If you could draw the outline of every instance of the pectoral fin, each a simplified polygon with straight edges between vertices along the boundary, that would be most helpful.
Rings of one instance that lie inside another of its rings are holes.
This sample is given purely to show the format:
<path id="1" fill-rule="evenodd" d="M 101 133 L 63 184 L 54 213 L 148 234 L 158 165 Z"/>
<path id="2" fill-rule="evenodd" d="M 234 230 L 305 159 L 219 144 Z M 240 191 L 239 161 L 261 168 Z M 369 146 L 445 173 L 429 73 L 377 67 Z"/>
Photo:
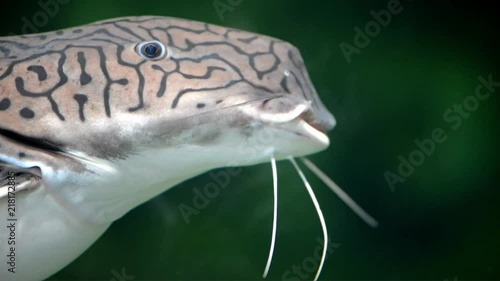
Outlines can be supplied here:
<path id="1" fill-rule="evenodd" d="M 83 219 L 72 206 L 59 198 L 56 192 L 51 193 L 51 188 L 58 184 L 64 188 L 70 188 L 75 187 L 67 183 L 65 176 L 68 171 L 77 174 L 83 170 L 84 164 L 57 147 L 35 139 L 24 138 L 21 134 L 10 134 L 0 130 L 0 221 L 9 221 L 10 228 L 0 227 L 0 256 L 7 257 L 15 247 L 15 263 L 17 271 L 13 274 L 7 270 L 8 264 L 4 263 L 0 264 L 0 280 L 26 281 L 43 280 L 58 271 L 76 258 L 84 251 L 108 228 L 109 224 L 93 224 Z M 7 237 L 15 239 L 15 246 L 11 245 L 7 246 Z"/>
<path id="2" fill-rule="evenodd" d="M 19 192 L 23 190 L 33 190 L 41 185 L 41 172 L 38 167 L 24 168 L 14 165 L 0 161 L 0 198 L 6 197 L 9 192 L 14 193 Z"/>
<path id="3" fill-rule="evenodd" d="M 73 160 L 60 154 L 55 148 L 40 141 L 25 138 L 18 134 L 5 131 L 0 128 L 0 199 L 7 196 L 9 192 L 17 192 L 36 189 L 40 186 L 47 170 L 49 169 L 56 170 L 65 165 L 70 168 L 75 165 Z"/>

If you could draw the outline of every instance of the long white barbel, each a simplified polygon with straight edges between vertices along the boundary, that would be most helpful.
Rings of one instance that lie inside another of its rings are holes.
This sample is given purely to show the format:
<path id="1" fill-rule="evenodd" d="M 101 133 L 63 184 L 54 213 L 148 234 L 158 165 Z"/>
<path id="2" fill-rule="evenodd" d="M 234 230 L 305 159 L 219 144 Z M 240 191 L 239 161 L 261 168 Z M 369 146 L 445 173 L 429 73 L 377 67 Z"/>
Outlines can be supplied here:
<path id="1" fill-rule="evenodd" d="M 301 158 L 301 161 L 332 190 L 346 205 L 364 221 L 369 225 L 374 228 L 378 227 L 378 222 L 358 205 L 357 203 L 334 182 L 314 164 L 310 160 L 306 158 Z"/>
<path id="2" fill-rule="evenodd" d="M 276 163 L 274 156 L 271 157 L 271 162 L 273 178 L 273 195 L 274 193 L 273 219 L 272 236 L 270 249 L 269 254 L 264 273 L 263 274 L 263 278 L 266 278 L 269 271 L 273 256 L 275 247 L 276 234 L 277 226 L 277 221 L 278 187 L 278 183 Z"/>
<path id="3" fill-rule="evenodd" d="M 313 280 L 317 281 L 322 270 L 326 257 L 327 248 L 328 242 L 328 233 L 325 220 L 319 204 L 313 191 L 307 179 L 302 171 L 296 162 L 292 157 L 287 158 L 293 165 L 297 171 L 303 182 L 312 200 L 317 212 L 321 225 L 323 231 L 324 241 L 323 250 L 317 272 Z"/>

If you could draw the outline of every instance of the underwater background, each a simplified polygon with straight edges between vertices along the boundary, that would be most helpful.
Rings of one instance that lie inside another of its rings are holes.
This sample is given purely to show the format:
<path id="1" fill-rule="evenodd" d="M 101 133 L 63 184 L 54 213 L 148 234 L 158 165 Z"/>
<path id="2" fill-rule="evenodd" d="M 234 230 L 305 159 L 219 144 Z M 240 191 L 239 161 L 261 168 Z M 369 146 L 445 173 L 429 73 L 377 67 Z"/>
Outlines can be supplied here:
<path id="1" fill-rule="evenodd" d="M 157 15 L 186 18 L 256 32 L 289 41 L 300 49 L 313 82 L 321 98 L 337 119 L 337 127 L 328 134 L 332 142 L 330 148 L 309 158 L 331 177 L 357 202 L 381 223 L 375 230 L 365 224 L 320 181 L 311 172 L 305 171 L 324 212 L 332 243 L 320 280 L 500 280 L 500 215 L 499 162 L 499 86 L 487 85 L 500 83 L 498 31 L 493 22 L 499 11 L 485 1 L 472 2 L 404 0 L 364 1 L 235 0 L 117 1 L 40 0 L 3 3 L 0 13 L 0 37 L 14 33 L 50 31 L 114 17 L 134 15 Z M 272 221 L 272 177 L 270 164 L 243 168 L 223 184 L 218 194 L 186 220 L 179 208 L 184 204 L 192 207 L 196 189 L 202 191 L 206 184 L 216 182 L 213 175 L 227 172 L 222 169 L 193 178 L 138 207 L 119 220 L 83 255 L 48 280 L 122 280 L 118 277 L 125 271 L 128 280 L 261 280 L 269 249 Z M 279 182 L 279 210 L 276 249 L 268 280 L 308 280 L 313 278 L 318 263 L 314 257 L 322 232 L 314 207 L 299 177 L 289 162 L 278 162 Z M 36 21 L 34 17 L 46 12 L 42 6 L 51 1 L 57 3 L 58 11 Z M 476 94 L 477 85 L 483 85 L 481 92 Z M 34 25 L 26 28 L 26 21 Z"/>

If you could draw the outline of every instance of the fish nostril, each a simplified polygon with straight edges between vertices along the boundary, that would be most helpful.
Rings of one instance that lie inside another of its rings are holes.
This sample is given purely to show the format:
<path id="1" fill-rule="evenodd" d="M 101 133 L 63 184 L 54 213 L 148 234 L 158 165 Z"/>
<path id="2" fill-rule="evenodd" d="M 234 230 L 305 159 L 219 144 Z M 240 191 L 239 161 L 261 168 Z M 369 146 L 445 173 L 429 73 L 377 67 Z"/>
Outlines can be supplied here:
<path id="1" fill-rule="evenodd" d="M 285 92 L 289 94 L 290 94 L 290 91 L 288 85 L 288 81 L 289 75 L 290 75 L 288 71 L 286 71 L 284 76 L 283 77 L 283 78 L 280 83 L 280 85 Z"/>

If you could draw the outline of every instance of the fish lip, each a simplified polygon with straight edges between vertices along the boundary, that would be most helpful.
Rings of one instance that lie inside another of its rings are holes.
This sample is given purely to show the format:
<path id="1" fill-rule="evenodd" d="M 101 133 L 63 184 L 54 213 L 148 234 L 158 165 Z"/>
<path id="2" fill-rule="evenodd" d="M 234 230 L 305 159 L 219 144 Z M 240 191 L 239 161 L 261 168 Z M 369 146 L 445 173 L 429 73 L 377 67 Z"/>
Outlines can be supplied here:
<path id="1" fill-rule="evenodd" d="M 289 124 L 290 125 L 289 129 L 297 134 L 308 138 L 314 141 L 318 147 L 324 148 L 330 146 L 330 140 L 327 134 L 327 132 L 333 129 L 336 123 L 336 121 L 332 114 L 326 110 L 319 110 L 313 109 L 310 102 L 306 106 L 302 107 L 303 111 L 294 118 Z"/>
<path id="2" fill-rule="evenodd" d="M 317 146 L 324 147 L 329 146 L 330 141 L 327 132 L 335 126 L 335 120 L 331 114 L 327 111 L 326 112 L 316 111 L 312 108 L 310 103 L 301 103 L 290 114 L 290 116 L 286 120 L 282 119 L 273 120 L 274 126 L 280 127 L 288 131 L 293 132 L 298 135 L 311 139 Z"/>
<path id="3" fill-rule="evenodd" d="M 261 122 L 275 128 L 280 128 L 309 139 L 320 146 L 328 145 L 329 143 L 327 132 L 335 126 L 336 121 L 332 114 L 325 108 L 321 106 L 315 106 L 312 101 L 308 101 L 287 95 L 280 95 L 260 100 L 257 106 L 249 106 L 241 107 L 245 114 L 250 116 L 253 121 Z M 280 98 L 285 98 L 289 106 L 288 110 L 275 110 L 266 111 L 263 107 L 269 102 Z M 252 102 L 253 105 L 256 103 Z"/>
<path id="4" fill-rule="evenodd" d="M 335 125 L 335 121 L 330 114 L 330 118 L 321 118 L 319 114 L 315 113 L 314 111 L 309 108 L 309 109 L 304 111 L 303 113 L 298 116 L 298 118 L 303 120 L 305 122 L 310 126 L 319 131 L 325 134 L 329 131 L 333 129 Z"/>
<path id="5" fill-rule="evenodd" d="M 322 147 L 326 147 L 330 145 L 330 140 L 325 131 L 323 131 L 313 126 L 302 118 L 298 118 L 293 130 L 295 133 L 304 136 L 313 140 L 318 145 Z"/>
<path id="6" fill-rule="evenodd" d="M 298 103 L 294 109 L 289 111 L 285 113 L 273 114 L 260 114 L 259 117 L 260 120 L 275 124 L 292 122 L 297 119 L 301 119 L 317 130 L 325 134 L 336 126 L 336 121 L 332 114 L 327 110 L 323 108 L 318 109 L 314 108 L 311 101 Z M 279 97 L 275 97 L 265 100 L 264 103 L 275 99 L 283 97 L 284 96 Z"/>

